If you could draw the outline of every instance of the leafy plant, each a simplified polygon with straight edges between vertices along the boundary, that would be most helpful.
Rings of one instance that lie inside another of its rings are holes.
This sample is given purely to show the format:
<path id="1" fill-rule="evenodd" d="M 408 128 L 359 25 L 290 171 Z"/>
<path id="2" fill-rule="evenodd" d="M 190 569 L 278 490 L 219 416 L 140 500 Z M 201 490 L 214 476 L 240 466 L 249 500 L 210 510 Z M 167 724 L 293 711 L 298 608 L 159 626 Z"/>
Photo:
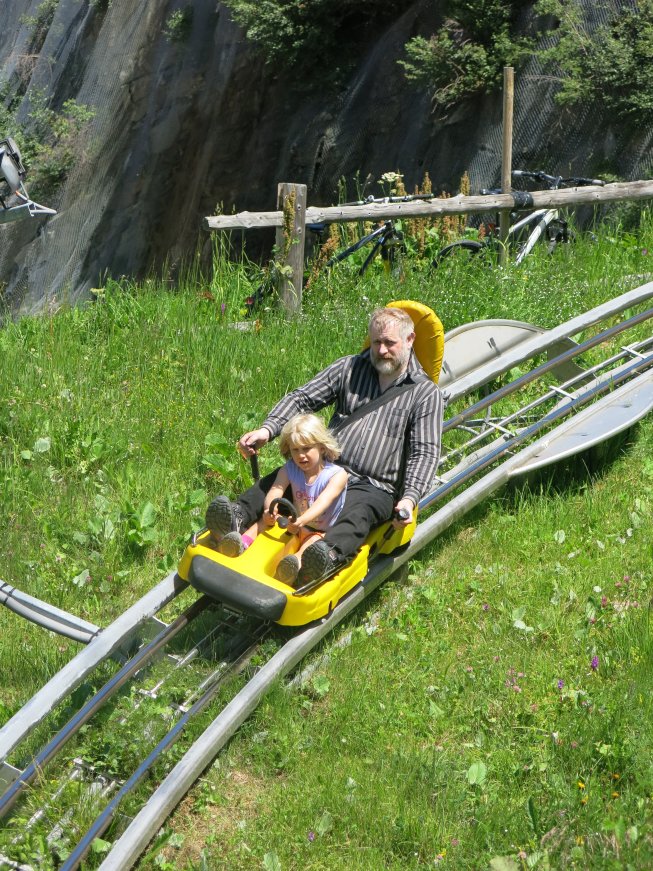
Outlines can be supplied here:
<path id="1" fill-rule="evenodd" d="M 47 106 L 42 95 L 37 93 L 32 96 L 32 107 L 29 117 L 29 133 L 25 140 L 25 162 L 29 172 L 30 190 L 34 195 L 49 195 L 61 185 L 80 156 L 80 137 L 83 130 L 95 115 L 95 111 L 73 99 L 65 100 L 60 111 L 56 111 Z"/>
<path id="2" fill-rule="evenodd" d="M 171 12 L 166 21 L 163 32 L 167 40 L 171 42 L 181 42 L 186 40 L 190 35 L 192 29 L 193 17 L 193 9 L 192 5 L 188 5 L 182 9 L 178 9 Z"/>
<path id="3" fill-rule="evenodd" d="M 421 36 L 414 37 L 405 45 L 406 59 L 399 61 L 407 80 L 430 90 L 434 107 L 444 112 L 463 99 L 498 87 L 502 80 L 502 73 L 504 65 L 516 65 L 532 50 L 533 38 L 517 35 L 516 28 L 517 15 L 526 4 L 523 0 L 507 3 L 496 0 L 450 0 L 446 7 L 446 20 L 440 29 L 428 38 Z"/>
<path id="4" fill-rule="evenodd" d="M 567 3 L 562 0 L 539 0 L 535 9 L 542 16 L 553 16 L 557 23 L 554 32 L 557 38 L 553 46 L 541 52 L 542 60 L 558 67 L 560 88 L 555 98 L 558 103 L 571 106 L 598 101 L 619 121 L 639 126 L 653 121 L 653 0 L 639 0 L 635 6 L 620 3 L 611 20 L 595 28 L 591 27 L 580 4 Z"/>
<path id="5" fill-rule="evenodd" d="M 137 508 L 128 505 L 125 513 L 125 517 L 127 522 L 127 540 L 138 549 L 142 550 L 157 541 L 159 533 L 156 527 L 156 510 L 154 506 L 151 502 L 145 502 Z"/>
<path id="6" fill-rule="evenodd" d="M 399 17 L 411 4 L 410 0 L 400 0 L 394 3 L 380 3 L 375 0 L 341 0 L 337 3 L 326 0 L 235 0 L 226 0 L 225 4 L 230 10 L 235 21 L 244 28 L 248 39 L 260 45 L 268 62 L 281 66 L 285 69 L 315 67 L 316 62 L 322 63 L 321 83 L 328 75 L 327 64 L 336 73 L 348 65 L 360 49 L 361 37 L 373 28 Z"/>

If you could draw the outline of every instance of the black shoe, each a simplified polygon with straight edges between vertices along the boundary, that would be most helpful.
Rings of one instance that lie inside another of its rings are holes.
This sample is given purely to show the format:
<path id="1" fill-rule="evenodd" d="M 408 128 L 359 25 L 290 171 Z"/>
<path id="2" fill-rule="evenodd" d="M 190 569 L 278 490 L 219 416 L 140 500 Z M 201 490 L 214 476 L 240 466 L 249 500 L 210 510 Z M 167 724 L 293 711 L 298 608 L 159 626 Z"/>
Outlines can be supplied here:
<path id="1" fill-rule="evenodd" d="M 246 549 L 240 532 L 233 531 L 227 533 L 221 537 L 217 545 L 218 552 L 229 557 L 236 557 L 241 555 Z"/>
<path id="2" fill-rule="evenodd" d="M 299 558 L 293 553 L 282 558 L 276 567 L 275 576 L 276 579 L 290 586 L 294 585 L 297 579 L 300 566 Z"/>
<path id="3" fill-rule="evenodd" d="M 242 508 L 238 503 L 231 502 L 226 496 L 217 496 L 208 507 L 205 518 L 205 524 L 215 538 L 219 538 L 230 532 L 243 532 L 245 525 Z"/>
<path id="4" fill-rule="evenodd" d="M 320 540 L 306 548 L 302 556 L 302 564 L 298 574 L 296 587 L 300 587 L 309 582 L 325 579 L 336 573 L 347 561 L 333 548 L 324 541 Z"/>

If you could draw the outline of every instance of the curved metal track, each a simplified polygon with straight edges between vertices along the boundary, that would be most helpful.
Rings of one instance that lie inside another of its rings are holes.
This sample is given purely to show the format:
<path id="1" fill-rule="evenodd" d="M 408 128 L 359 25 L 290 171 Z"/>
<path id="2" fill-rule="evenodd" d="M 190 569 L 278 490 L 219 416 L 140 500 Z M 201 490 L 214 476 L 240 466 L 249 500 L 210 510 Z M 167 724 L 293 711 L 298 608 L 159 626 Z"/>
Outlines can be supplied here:
<path id="1" fill-rule="evenodd" d="M 632 425 L 653 408 L 653 336 L 641 337 L 644 324 L 653 317 L 653 308 L 640 312 L 578 344 L 571 339 L 593 326 L 646 302 L 653 296 L 653 283 L 647 284 L 547 332 L 524 325 L 518 342 L 519 325 L 511 324 L 504 348 L 499 341 L 476 342 L 473 367 L 466 372 L 464 354 L 450 367 L 457 377 L 445 386 L 450 403 L 457 402 L 522 363 L 547 352 L 556 356 L 452 415 L 445 424 L 445 436 L 454 440 L 443 458 L 436 487 L 420 503 L 420 522 L 411 543 L 402 553 L 377 557 L 363 581 L 325 620 L 304 629 L 285 642 L 228 701 L 206 729 L 169 773 L 116 840 L 100 867 L 105 871 L 130 868 L 181 798 L 278 679 L 289 673 L 300 660 L 389 576 L 447 528 L 511 478 L 563 458 L 606 439 Z M 7 761 L 33 730 L 101 664 L 123 658 L 135 634 L 146 634 L 157 613 L 187 587 L 173 573 L 103 631 L 36 601 L 0 582 L 0 601 L 26 617 L 88 645 L 0 730 L 0 757 L 8 787 L 0 798 L 0 816 L 7 813 L 45 766 L 57 757 L 68 740 L 83 724 L 180 630 L 200 615 L 207 605 L 200 598 L 170 628 L 158 623 L 156 638 L 141 647 L 73 717 L 21 773 Z M 234 647 L 233 654 L 219 676 L 209 678 L 198 695 L 123 784 L 113 784 L 107 793 L 107 802 L 61 866 L 66 871 L 77 868 L 93 843 L 111 824 L 120 802 L 196 714 L 203 710 L 222 685 L 221 675 L 237 670 L 252 655 L 257 639 Z M 576 358 L 594 353 L 611 342 L 612 355 L 580 370 Z M 561 384 L 540 384 L 550 375 L 571 376 Z M 637 330 L 637 338 L 629 338 L 629 344 L 614 345 L 620 335 Z M 529 394 L 526 403 L 515 409 L 515 395 Z M 504 399 L 512 405 L 506 412 L 498 412 Z"/>

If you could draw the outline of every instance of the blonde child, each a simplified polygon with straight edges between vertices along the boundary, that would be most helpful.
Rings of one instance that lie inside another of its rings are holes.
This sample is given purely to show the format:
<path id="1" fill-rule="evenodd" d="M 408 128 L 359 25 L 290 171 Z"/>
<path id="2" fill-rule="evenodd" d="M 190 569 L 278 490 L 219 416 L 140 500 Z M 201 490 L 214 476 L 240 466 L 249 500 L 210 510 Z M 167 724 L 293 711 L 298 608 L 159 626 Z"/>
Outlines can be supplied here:
<path id="1" fill-rule="evenodd" d="M 291 554 L 292 543 L 288 544 L 275 572 L 277 579 L 292 586 L 295 582 L 301 565 L 301 556 L 306 547 L 318 540 L 335 521 L 344 505 L 348 474 L 344 469 L 333 462 L 341 454 L 337 442 L 319 418 L 312 414 L 300 414 L 290 419 L 281 430 L 279 448 L 286 461 L 266 495 L 262 517 L 243 533 L 229 532 L 218 542 L 218 551 L 229 556 L 237 556 L 245 550 L 265 527 L 274 525 L 278 516 L 275 505 L 274 515 L 269 510 L 273 501 L 281 497 L 290 485 L 297 515 L 294 521 L 289 523 L 288 530 L 299 537 L 299 549 Z"/>

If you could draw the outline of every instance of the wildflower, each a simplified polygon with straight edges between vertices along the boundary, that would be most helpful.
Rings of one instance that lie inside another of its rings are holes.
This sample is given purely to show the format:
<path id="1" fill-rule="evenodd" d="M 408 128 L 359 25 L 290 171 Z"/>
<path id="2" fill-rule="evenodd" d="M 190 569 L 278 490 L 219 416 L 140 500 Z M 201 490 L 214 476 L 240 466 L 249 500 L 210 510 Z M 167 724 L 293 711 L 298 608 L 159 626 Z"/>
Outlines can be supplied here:
<path id="1" fill-rule="evenodd" d="M 588 799 L 587 796 L 583 796 L 580 803 L 583 805 L 587 804 Z"/>
<path id="2" fill-rule="evenodd" d="M 614 791 L 611 793 L 611 797 L 613 798 L 617 798 L 619 797 L 619 793 L 618 791 Z"/>
<path id="3" fill-rule="evenodd" d="M 578 787 L 580 790 L 584 790 L 585 788 L 585 783 L 580 780 L 577 783 Z"/>
<path id="4" fill-rule="evenodd" d="M 521 689 L 517 684 L 513 685 L 513 690 L 518 693 L 521 693 L 522 690 Z"/>
<path id="5" fill-rule="evenodd" d="M 564 686 L 564 682 L 562 679 L 558 679 L 557 684 L 558 689 L 562 689 Z"/>
<path id="6" fill-rule="evenodd" d="M 601 605 L 602 607 L 606 607 L 608 601 L 606 596 L 604 594 L 601 598 Z"/>
<path id="7" fill-rule="evenodd" d="M 590 665 L 592 670 L 594 671 L 598 670 L 599 666 L 599 657 L 595 654 L 592 658 Z"/>
<path id="8" fill-rule="evenodd" d="M 623 581 L 626 583 L 628 583 L 630 580 L 630 576 L 628 575 L 624 575 L 623 577 Z"/>
<path id="9" fill-rule="evenodd" d="M 614 780 L 619 780 L 620 778 L 620 774 L 618 773 L 613 773 L 612 778 Z"/>
<path id="10" fill-rule="evenodd" d="M 316 836 L 314 831 L 309 831 L 307 834 L 307 838 L 309 842 L 313 842 L 314 841 Z"/>
<path id="11" fill-rule="evenodd" d="M 459 845 L 459 839 L 455 838 L 452 838 L 450 843 L 452 844 L 450 845 L 455 847 Z"/>
<path id="12" fill-rule="evenodd" d="M 482 608 L 482 610 L 486 612 L 490 610 L 490 605 L 487 603 L 483 603 Z"/>

